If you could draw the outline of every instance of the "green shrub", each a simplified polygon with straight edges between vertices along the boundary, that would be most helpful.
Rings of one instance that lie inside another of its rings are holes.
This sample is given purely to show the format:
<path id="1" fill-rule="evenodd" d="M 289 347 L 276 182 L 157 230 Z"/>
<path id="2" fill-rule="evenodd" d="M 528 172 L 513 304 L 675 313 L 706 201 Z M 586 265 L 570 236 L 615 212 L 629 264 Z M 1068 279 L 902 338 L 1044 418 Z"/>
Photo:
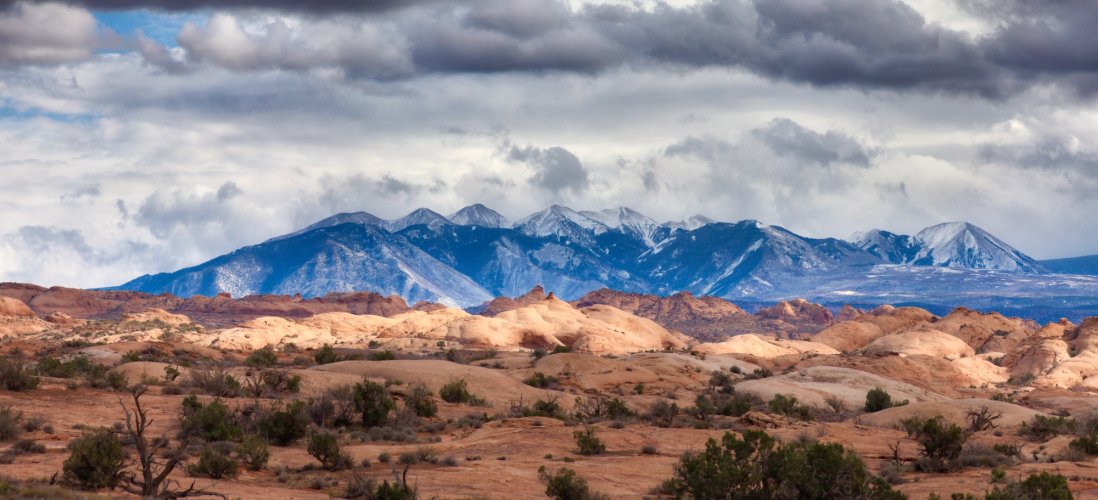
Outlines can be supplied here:
<path id="1" fill-rule="evenodd" d="M 120 481 L 127 456 L 118 437 L 112 430 L 103 428 L 85 429 L 82 435 L 70 445 L 71 454 L 63 464 L 63 478 L 68 483 L 89 489 L 111 489 Z"/>
<path id="2" fill-rule="evenodd" d="M 571 353 L 573 349 L 569 346 L 563 345 L 555 346 L 551 352 L 551 354 Z"/>
<path id="3" fill-rule="evenodd" d="M 767 403 L 770 410 L 776 413 L 802 420 L 812 420 L 811 408 L 798 402 L 797 398 L 793 396 L 788 396 L 781 394 L 777 394 Z"/>
<path id="4" fill-rule="evenodd" d="M 986 495 L 986 500 L 1026 500 L 1030 499 L 1053 500 L 1071 500 L 1073 496 L 1069 488 L 1067 479 L 1059 474 L 1051 474 L 1047 472 L 1033 473 L 1022 482 L 1012 482 L 1002 487 L 997 487 Z"/>
<path id="5" fill-rule="evenodd" d="M 555 377 L 547 375 L 541 372 L 535 372 L 533 375 L 523 380 L 523 383 L 530 386 L 538 388 L 548 388 L 556 385 L 557 381 Z"/>
<path id="6" fill-rule="evenodd" d="M 249 470 L 254 471 L 258 471 L 265 468 L 270 457 L 270 453 L 266 441 L 258 436 L 250 435 L 243 438 L 243 440 L 237 445 L 236 452 L 238 458 L 245 466 Z"/>
<path id="7" fill-rule="evenodd" d="M 202 476 L 217 479 L 237 477 L 239 470 L 239 465 L 230 455 L 228 451 L 230 447 L 225 443 L 213 443 L 205 445 L 199 454 L 197 461 L 186 468 L 189 475 L 196 476 Z"/>
<path id="8" fill-rule="evenodd" d="M 201 403 L 195 395 L 183 398 L 180 421 L 180 437 L 184 439 L 195 438 L 209 442 L 239 440 L 244 432 L 234 419 L 228 407 L 219 399 L 215 399 L 206 404 Z"/>
<path id="9" fill-rule="evenodd" d="M 591 491 L 585 479 L 576 475 L 574 470 L 566 468 L 561 468 L 551 475 L 543 465 L 538 471 L 539 478 L 546 486 L 545 495 L 556 500 L 609 500 L 609 496 Z"/>
<path id="10" fill-rule="evenodd" d="M 22 432 L 23 412 L 16 409 L 10 405 L 6 404 L 0 404 L 0 441 L 9 441 L 18 438 Z"/>
<path id="11" fill-rule="evenodd" d="M 20 392 L 35 389 L 39 383 L 38 377 L 34 375 L 31 367 L 26 363 L 21 360 L 14 360 L 6 358 L 0 358 L 0 387 L 10 391 Z"/>
<path id="12" fill-rule="evenodd" d="M 269 368 L 277 364 L 277 356 L 270 346 L 254 351 L 245 359 L 244 364 L 247 366 L 257 368 Z"/>
<path id="13" fill-rule="evenodd" d="M 811 499 L 851 498 L 872 499 L 897 499 L 906 498 L 900 493 L 893 491 L 886 481 L 870 474 L 862 460 L 852 451 L 834 443 L 798 442 L 779 444 L 765 432 L 751 430 L 744 432 L 742 439 L 727 432 L 720 441 L 709 439 L 703 452 L 696 454 L 686 453 L 674 468 L 674 476 L 664 484 L 664 490 L 677 497 L 706 498 L 788 498 Z"/>
<path id="14" fill-rule="evenodd" d="M 293 401 L 287 405 L 274 408 L 259 418 L 258 425 L 258 430 L 269 442 L 278 446 L 286 446 L 300 439 L 306 435 L 309 422 L 309 418 L 305 411 L 305 404 L 301 401 Z"/>
<path id="15" fill-rule="evenodd" d="M 463 379 L 458 379 L 447 383 L 440 390 L 439 394 L 442 399 L 449 403 L 467 403 L 474 399 L 473 395 L 468 390 L 466 381 Z"/>
<path id="16" fill-rule="evenodd" d="M 354 386 L 353 397 L 355 408 L 361 415 L 363 425 L 367 427 L 377 426 L 385 423 L 390 412 L 395 409 L 396 404 L 386 388 L 380 384 L 366 380 Z"/>
<path id="17" fill-rule="evenodd" d="M 352 463 L 351 457 L 343 452 L 335 435 L 326 431 L 315 432 L 310 434 L 307 450 L 309 454 L 318 460 L 325 469 L 334 471 L 349 467 Z"/>
<path id="18" fill-rule="evenodd" d="M 890 394 L 880 387 L 877 387 L 867 392 L 866 400 L 864 410 L 871 413 L 894 407 L 906 405 L 908 402 L 907 400 L 895 402 L 892 399 Z"/>
<path id="19" fill-rule="evenodd" d="M 394 360 L 396 359 L 396 355 L 393 351 L 389 350 L 383 350 L 381 351 L 376 351 L 369 354 L 368 360 L 373 361 L 383 361 Z"/>
<path id="20" fill-rule="evenodd" d="M 340 361 L 340 357 L 332 346 L 328 344 L 324 344 L 314 355 L 315 362 L 319 365 L 334 363 Z"/>
<path id="21" fill-rule="evenodd" d="M 908 420 L 905 424 L 908 435 L 914 437 L 921 447 L 922 459 L 915 464 L 917 468 L 926 472 L 942 472 L 954 470 L 959 466 L 958 460 L 969 434 L 962 428 L 954 424 L 944 422 L 940 415 L 927 420 L 915 419 Z"/>
<path id="22" fill-rule="evenodd" d="M 657 426 L 663 428 L 671 427 L 674 423 L 674 421 L 679 412 L 679 408 L 676 404 L 660 398 L 649 410 L 646 416 L 647 419 Z"/>
<path id="23" fill-rule="evenodd" d="M 596 430 L 593 426 L 588 426 L 583 430 L 578 430 L 574 431 L 573 436 L 577 445 L 578 453 L 582 455 L 596 455 L 604 453 L 606 449 L 605 445 L 596 435 Z"/>
<path id="24" fill-rule="evenodd" d="M 1077 422 L 1073 419 L 1065 417 L 1053 416 L 1035 415 L 1031 421 L 1022 423 L 1020 434 L 1042 442 L 1062 434 L 1071 434 L 1075 432 L 1077 427 Z"/>
<path id="25" fill-rule="evenodd" d="M 405 406 L 413 410 L 417 416 L 429 418 L 437 415 L 438 409 L 433 397 L 433 393 L 423 384 L 416 385 L 405 400 Z"/>

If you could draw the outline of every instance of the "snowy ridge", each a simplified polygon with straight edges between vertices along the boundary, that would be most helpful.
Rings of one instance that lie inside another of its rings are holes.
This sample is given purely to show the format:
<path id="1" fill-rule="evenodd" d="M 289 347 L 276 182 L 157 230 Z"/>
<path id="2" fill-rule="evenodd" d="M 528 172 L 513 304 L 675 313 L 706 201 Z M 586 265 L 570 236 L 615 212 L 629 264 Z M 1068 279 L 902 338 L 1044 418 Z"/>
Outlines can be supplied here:
<path id="1" fill-rule="evenodd" d="M 901 235 L 877 229 L 853 235 L 849 240 L 860 248 L 877 256 L 889 263 L 961 268 L 999 270 L 1017 272 L 1045 272 L 1040 263 L 978 227 L 966 222 L 949 222 L 927 227 L 913 236 Z"/>
<path id="2" fill-rule="evenodd" d="M 580 212 L 557 204 L 510 224 L 497 212 L 477 203 L 446 217 L 425 208 L 388 222 L 365 212 L 337 214 L 296 232 L 229 253 L 193 267 L 133 280 L 117 288 L 189 296 L 229 292 L 234 296 L 269 293 L 320 296 L 330 292 L 365 291 L 399 295 L 411 304 L 424 299 L 462 307 L 476 306 L 497 296 L 518 296 L 539 284 L 568 301 L 600 287 L 639 293 L 673 294 L 681 291 L 739 299 L 812 297 L 813 292 L 831 297 L 894 297 L 910 301 L 944 300 L 943 291 L 991 293 L 987 287 L 1010 282 L 1009 290 L 1038 297 L 1049 292 L 1041 287 L 1050 282 L 1040 264 L 978 227 L 965 223 L 943 223 L 910 236 L 875 230 L 851 236 L 850 240 L 806 238 L 781 227 L 750 220 L 727 224 L 699 216 L 677 223 L 660 224 L 628 207 Z M 1060 292 L 1080 282 L 1080 293 L 1086 294 L 1091 281 L 1064 280 Z M 934 279 L 934 297 L 923 280 Z"/>

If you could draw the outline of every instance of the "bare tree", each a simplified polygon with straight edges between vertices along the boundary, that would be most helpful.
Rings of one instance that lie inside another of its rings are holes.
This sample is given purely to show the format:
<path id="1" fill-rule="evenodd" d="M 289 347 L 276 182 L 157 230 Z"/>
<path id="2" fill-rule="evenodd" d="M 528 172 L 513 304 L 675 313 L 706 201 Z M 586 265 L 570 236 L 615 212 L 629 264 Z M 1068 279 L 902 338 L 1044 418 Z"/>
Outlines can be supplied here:
<path id="1" fill-rule="evenodd" d="M 174 469 L 181 464 L 185 456 L 183 443 L 164 454 L 164 458 L 157 458 L 158 453 L 168 449 L 170 442 L 166 435 L 150 440 L 146 438 L 146 433 L 153 420 L 148 417 L 147 410 L 143 407 L 140 399 L 148 388 L 143 385 L 136 385 L 131 390 L 133 409 L 128 408 L 120 397 L 119 402 L 126 416 L 126 426 L 127 432 L 137 451 L 140 477 L 132 473 L 127 478 L 123 489 L 129 493 L 148 499 L 172 499 L 195 496 L 217 496 L 225 499 L 225 496 L 202 489 L 196 489 L 194 481 L 183 490 L 178 482 L 168 478 Z"/>

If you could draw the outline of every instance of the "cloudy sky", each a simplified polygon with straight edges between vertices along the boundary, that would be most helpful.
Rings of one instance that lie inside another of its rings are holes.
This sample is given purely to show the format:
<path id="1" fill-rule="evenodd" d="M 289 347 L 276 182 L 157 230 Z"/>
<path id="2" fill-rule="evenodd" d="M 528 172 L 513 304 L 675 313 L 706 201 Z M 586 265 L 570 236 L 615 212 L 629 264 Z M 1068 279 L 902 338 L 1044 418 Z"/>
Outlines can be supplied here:
<path id="1" fill-rule="evenodd" d="M 906 233 L 943 221 L 970 220 L 1039 259 L 1098 253 L 1098 8 L 1092 0 L 627 0 L 77 0 L 54 2 L 0 0 L 0 279 L 86 287 L 117 284 L 147 272 L 174 270 L 309 224 L 335 212 L 365 210 L 390 219 L 422 205 L 443 213 L 480 201 L 515 219 L 556 202 L 580 209 L 628 205 L 660 221 L 701 213 L 720 220 L 758 219 L 809 236 L 844 236 L 873 226 Z"/>

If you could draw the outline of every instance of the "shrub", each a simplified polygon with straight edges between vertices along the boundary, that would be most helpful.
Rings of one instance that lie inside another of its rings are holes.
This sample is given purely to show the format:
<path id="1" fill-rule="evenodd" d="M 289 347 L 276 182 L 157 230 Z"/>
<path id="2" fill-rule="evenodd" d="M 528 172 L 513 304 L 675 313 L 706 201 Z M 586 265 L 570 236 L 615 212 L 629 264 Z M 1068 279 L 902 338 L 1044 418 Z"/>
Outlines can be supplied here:
<path id="1" fill-rule="evenodd" d="M 46 450 L 45 446 L 30 439 L 23 439 L 14 443 L 11 448 L 12 452 L 23 453 L 44 453 Z"/>
<path id="2" fill-rule="evenodd" d="M 867 392 L 866 401 L 864 408 L 865 411 L 870 413 L 879 411 L 893 407 L 906 405 L 909 401 L 895 402 L 893 401 L 890 394 L 880 387 L 877 387 Z"/>
<path id="3" fill-rule="evenodd" d="M 242 385 L 238 380 L 226 372 L 223 367 L 214 367 L 216 368 L 194 369 L 189 370 L 189 384 L 200 389 L 207 394 L 217 397 L 238 397 L 242 392 Z"/>
<path id="4" fill-rule="evenodd" d="M 305 436 L 308 428 L 309 418 L 305 412 L 305 404 L 300 401 L 293 401 L 287 405 L 275 408 L 260 417 L 258 423 L 258 430 L 269 442 L 278 446 L 286 446 Z"/>
<path id="5" fill-rule="evenodd" d="M 547 375 L 541 372 L 535 372 L 533 375 L 523 380 L 523 383 L 530 386 L 538 388 L 548 388 L 557 384 L 557 380 L 555 377 Z"/>
<path id="6" fill-rule="evenodd" d="M 559 500 L 609 500 L 609 496 L 591 491 L 585 479 L 576 475 L 574 470 L 566 468 L 561 468 L 551 475 L 543 465 L 538 471 L 539 479 L 546 484 L 545 496 Z"/>
<path id="7" fill-rule="evenodd" d="M 385 423 L 389 414 L 396 406 L 395 402 L 390 395 L 388 391 L 383 385 L 366 380 L 354 386 L 353 393 L 353 400 L 355 408 L 361 415 L 363 425 L 367 427 L 377 426 Z"/>
<path id="8" fill-rule="evenodd" d="M 239 464 L 228 454 L 229 446 L 225 443 L 206 444 L 201 451 L 196 462 L 187 467 L 188 474 L 195 476 L 203 476 L 215 479 L 229 478 L 237 476 L 239 472 Z"/>
<path id="9" fill-rule="evenodd" d="M 324 427 L 347 426 L 353 423 L 356 411 L 354 400 L 353 387 L 349 385 L 344 385 L 328 389 L 319 397 L 310 401 L 309 408 L 309 414 L 315 424 Z"/>
<path id="10" fill-rule="evenodd" d="M 243 438 L 236 448 L 236 453 L 238 458 L 245 466 L 248 470 L 255 471 L 261 470 L 265 468 L 270 457 L 270 453 L 266 441 L 258 436 L 250 435 Z"/>
<path id="11" fill-rule="evenodd" d="M 551 352 L 551 354 L 571 353 L 573 349 L 569 346 L 563 345 L 555 346 Z"/>
<path id="12" fill-rule="evenodd" d="M 63 477 L 66 482 L 90 489 L 112 488 L 120 481 L 127 456 L 118 437 L 112 430 L 104 428 L 85 429 L 81 437 L 74 441 L 70 446 L 71 453 L 63 464 Z"/>
<path id="13" fill-rule="evenodd" d="M 34 375 L 31 367 L 26 363 L 20 360 L 15 360 L 4 358 L 0 358 L 0 387 L 10 391 L 20 392 L 35 389 L 38 385 L 39 381 L 38 377 Z"/>
<path id="14" fill-rule="evenodd" d="M 663 428 L 671 427 L 674 423 L 675 418 L 679 412 L 679 408 L 676 404 L 660 398 L 649 410 L 646 416 L 647 419 L 657 426 Z"/>
<path id="15" fill-rule="evenodd" d="M 13 440 L 19 437 L 22 431 L 23 412 L 18 410 L 11 406 L 3 403 L 0 407 L 0 441 L 8 441 Z"/>
<path id="16" fill-rule="evenodd" d="M 169 365 L 164 367 L 164 379 L 169 382 L 174 382 L 181 374 L 180 370 L 174 366 Z"/>
<path id="17" fill-rule="evenodd" d="M 1031 421 L 1023 423 L 1019 432 L 1023 435 L 1039 441 L 1046 441 L 1058 435 L 1074 433 L 1077 427 L 1076 421 L 1070 418 L 1058 416 L 1053 416 L 1035 415 Z"/>
<path id="18" fill-rule="evenodd" d="M 351 457 L 343 452 L 335 435 L 326 431 L 310 433 L 307 450 L 309 454 L 318 460 L 325 469 L 333 471 L 349 467 L 352 463 Z"/>
<path id="19" fill-rule="evenodd" d="M 244 364 L 247 366 L 255 368 L 269 368 L 277 364 L 277 357 L 273 350 L 269 346 L 258 350 L 254 351 L 245 359 Z"/>
<path id="20" fill-rule="evenodd" d="M 969 435 L 965 430 L 954 424 L 944 422 L 940 415 L 930 419 L 922 420 L 913 419 L 905 424 L 908 435 L 913 437 L 920 443 L 922 459 L 915 466 L 921 470 L 928 472 L 943 472 L 956 469 L 958 465 L 958 459 Z"/>
<path id="21" fill-rule="evenodd" d="M 788 396 L 781 394 L 777 394 L 768 402 L 768 406 L 773 412 L 802 420 L 812 420 L 811 408 L 806 405 L 799 404 L 797 398 L 793 396 Z"/>
<path id="22" fill-rule="evenodd" d="M 192 395 L 183 399 L 180 421 L 180 438 L 197 438 L 208 442 L 237 440 L 241 438 L 243 432 L 241 428 L 233 418 L 229 409 L 220 399 L 216 399 L 206 404 L 201 403 L 196 396 Z"/>
<path id="23" fill-rule="evenodd" d="M 448 383 L 441 388 L 439 394 L 442 399 L 449 403 L 466 403 L 470 404 L 483 403 L 483 401 L 471 394 L 468 390 L 466 381 L 463 379 L 457 379 Z"/>
<path id="24" fill-rule="evenodd" d="M 332 346 L 328 344 L 324 344 L 314 355 L 315 362 L 319 365 L 334 363 L 340 361 L 340 357 Z"/>
<path id="25" fill-rule="evenodd" d="M 641 453 L 645 455 L 654 455 L 658 454 L 658 448 L 654 445 L 650 444 L 642 445 Z"/>
<path id="26" fill-rule="evenodd" d="M 604 453 L 606 449 L 605 444 L 597 438 L 595 428 L 591 426 L 587 426 L 584 430 L 578 430 L 574 431 L 573 436 L 577 444 L 578 452 L 582 455 L 596 455 Z"/>
<path id="27" fill-rule="evenodd" d="M 707 498 L 791 498 L 816 499 L 841 498 L 900 499 L 903 495 L 892 490 L 886 481 L 869 473 L 863 461 L 852 451 L 837 443 L 798 442 L 779 444 L 765 432 L 752 430 L 744 432 L 742 440 L 727 432 L 720 441 L 709 439 L 703 452 L 696 454 L 686 453 L 674 468 L 674 476 L 664 484 L 664 490 L 678 497 Z"/>
<path id="28" fill-rule="evenodd" d="M 1009 483 L 1003 487 L 997 487 L 985 496 L 987 500 L 1040 499 L 1045 500 L 1069 500 L 1073 498 L 1069 488 L 1067 479 L 1062 475 L 1045 472 L 1037 474 L 1032 474 L 1023 481 Z"/>
<path id="29" fill-rule="evenodd" d="M 384 463 L 389 463 L 391 459 L 391 454 L 388 452 L 380 452 L 377 458 L 379 462 Z"/>
<path id="30" fill-rule="evenodd" d="M 381 351 L 376 351 L 369 354 L 368 360 L 373 361 L 381 361 L 394 360 L 396 359 L 396 355 L 393 351 L 389 350 L 383 350 Z"/>
<path id="31" fill-rule="evenodd" d="M 635 416 L 635 412 L 622 400 L 618 398 L 613 398 L 606 401 L 606 416 L 611 419 L 618 420 L 629 418 Z"/>
<path id="32" fill-rule="evenodd" d="M 720 370 L 713 371 L 709 380 L 709 385 L 713 387 L 721 387 L 730 386 L 732 382 L 730 375 Z"/>
<path id="33" fill-rule="evenodd" d="M 756 379 L 767 378 L 773 376 L 773 372 L 769 369 L 765 368 L 756 368 L 752 373 L 745 376 L 745 378 L 749 380 Z"/>
<path id="34" fill-rule="evenodd" d="M 418 417 L 434 417 L 437 413 L 438 408 L 433 398 L 433 394 L 424 384 L 418 384 L 405 399 L 405 406 L 412 409 Z"/>

